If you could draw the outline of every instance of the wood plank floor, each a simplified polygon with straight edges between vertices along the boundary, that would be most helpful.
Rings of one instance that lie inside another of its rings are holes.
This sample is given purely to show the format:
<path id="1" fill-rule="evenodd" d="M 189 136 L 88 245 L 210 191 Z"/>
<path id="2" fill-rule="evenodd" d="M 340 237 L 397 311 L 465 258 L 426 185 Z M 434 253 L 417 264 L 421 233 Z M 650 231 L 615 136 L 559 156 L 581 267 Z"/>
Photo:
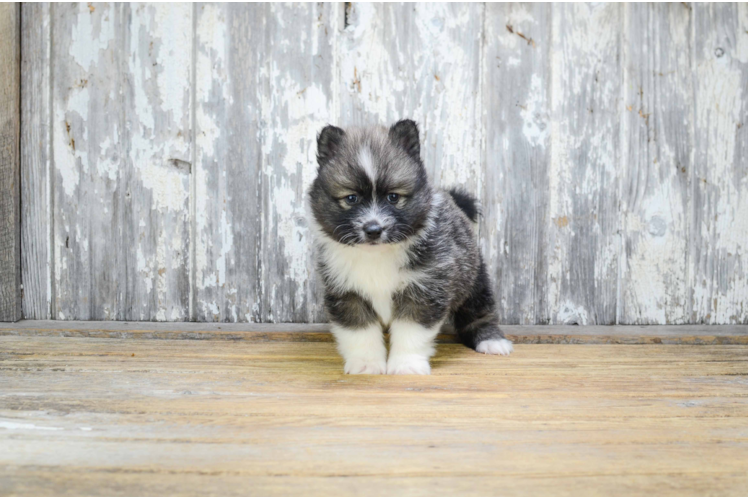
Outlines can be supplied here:
<path id="1" fill-rule="evenodd" d="M 748 486 L 748 345 L 518 345 L 512 357 L 483 356 L 456 344 L 440 344 L 431 376 L 344 376 L 333 343 L 269 339 L 215 340 L 174 340 L 0 335 L 0 495 L 691 495 L 747 495 Z"/>

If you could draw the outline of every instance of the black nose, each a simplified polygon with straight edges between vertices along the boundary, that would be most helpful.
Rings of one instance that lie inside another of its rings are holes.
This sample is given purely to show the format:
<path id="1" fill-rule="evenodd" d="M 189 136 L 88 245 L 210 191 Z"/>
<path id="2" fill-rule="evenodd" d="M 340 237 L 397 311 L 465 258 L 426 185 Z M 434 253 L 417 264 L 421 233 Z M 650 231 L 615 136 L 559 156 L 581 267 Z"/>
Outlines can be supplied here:
<path id="1" fill-rule="evenodd" d="M 374 222 L 369 222 L 364 225 L 364 231 L 368 238 L 374 240 L 378 239 L 381 235 L 383 229 L 378 223 Z"/>

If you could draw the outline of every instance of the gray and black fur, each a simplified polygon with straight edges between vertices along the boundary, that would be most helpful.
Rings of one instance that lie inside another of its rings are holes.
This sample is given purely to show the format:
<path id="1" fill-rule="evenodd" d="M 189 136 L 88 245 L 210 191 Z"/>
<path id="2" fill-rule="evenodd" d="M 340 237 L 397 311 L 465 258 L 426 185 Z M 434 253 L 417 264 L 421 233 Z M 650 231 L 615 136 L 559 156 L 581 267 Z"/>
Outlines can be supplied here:
<path id="1" fill-rule="evenodd" d="M 388 129 L 383 127 L 344 130 L 328 125 L 318 135 L 318 174 L 309 191 L 310 208 L 322 239 L 334 241 L 344 245 L 403 245 L 408 255 L 401 270 L 419 277 L 392 295 L 392 319 L 409 319 L 427 327 L 447 321 L 452 323 L 462 342 L 473 350 L 483 340 L 504 338 L 496 314 L 491 282 L 472 230 L 480 212 L 476 199 L 461 189 L 440 190 L 431 186 L 421 159 L 418 127 L 412 120 L 402 120 Z M 331 321 L 349 328 L 358 328 L 379 321 L 387 328 L 368 299 L 355 291 L 337 286 L 329 259 L 318 258 L 318 271 L 326 287 L 325 306 Z M 375 183 L 362 166 L 358 154 L 363 144 L 369 148 L 376 172 Z M 381 233 L 371 235 L 366 229 L 375 204 Z M 317 244 L 317 254 L 324 254 L 326 246 Z M 348 198 L 352 193 L 359 198 L 354 201 Z"/>

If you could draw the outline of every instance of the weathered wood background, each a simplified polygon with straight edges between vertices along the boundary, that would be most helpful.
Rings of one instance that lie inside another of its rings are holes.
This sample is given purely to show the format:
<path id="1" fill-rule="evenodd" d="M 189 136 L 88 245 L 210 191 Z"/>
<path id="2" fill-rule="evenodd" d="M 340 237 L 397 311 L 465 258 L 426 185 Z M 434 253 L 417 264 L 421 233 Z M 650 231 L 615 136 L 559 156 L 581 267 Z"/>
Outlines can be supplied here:
<path id="1" fill-rule="evenodd" d="M 0 3 L 0 321 L 16 321 L 21 318 L 22 312 L 20 250 L 21 252 L 20 212 L 20 94 L 20 5 L 12 3 Z"/>
<path id="2" fill-rule="evenodd" d="M 387 123 L 409 116 L 421 123 L 424 160 L 437 185 L 461 184 L 480 195 L 485 209 L 479 234 L 496 286 L 502 322 L 525 324 L 656 324 L 748 322 L 748 4 L 316 4 L 273 5 L 81 4 L 24 4 L 22 10 L 22 201 L 23 311 L 27 318 L 114 320 L 308 322 L 324 320 L 319 287 L 314 277 L 302 195 L 315 174 L 315 133 L 325 124 Z"/>

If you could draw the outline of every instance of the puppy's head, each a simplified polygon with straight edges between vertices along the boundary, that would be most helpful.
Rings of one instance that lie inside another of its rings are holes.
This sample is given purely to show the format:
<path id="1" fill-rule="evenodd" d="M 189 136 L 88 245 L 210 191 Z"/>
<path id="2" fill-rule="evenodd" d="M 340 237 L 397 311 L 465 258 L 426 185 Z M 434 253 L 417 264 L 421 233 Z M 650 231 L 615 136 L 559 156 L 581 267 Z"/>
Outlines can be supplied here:
<path id="1" fill-rule="evenodd" d="M 345 130 L 329 125 L 318 134 L 318 174 L 309 192 L 309 197 L 312 213 L 318 225 L 327 237 L 347 245 L 373 245 L 399 243 L 414 235 L 425 225 L 430 205 L 432 193 L 420 156 L 419 132 L 416 123 L 411 120 L 402 120 L 388 129 L 381 127 L 362 129 L 354 128 Z"/>

